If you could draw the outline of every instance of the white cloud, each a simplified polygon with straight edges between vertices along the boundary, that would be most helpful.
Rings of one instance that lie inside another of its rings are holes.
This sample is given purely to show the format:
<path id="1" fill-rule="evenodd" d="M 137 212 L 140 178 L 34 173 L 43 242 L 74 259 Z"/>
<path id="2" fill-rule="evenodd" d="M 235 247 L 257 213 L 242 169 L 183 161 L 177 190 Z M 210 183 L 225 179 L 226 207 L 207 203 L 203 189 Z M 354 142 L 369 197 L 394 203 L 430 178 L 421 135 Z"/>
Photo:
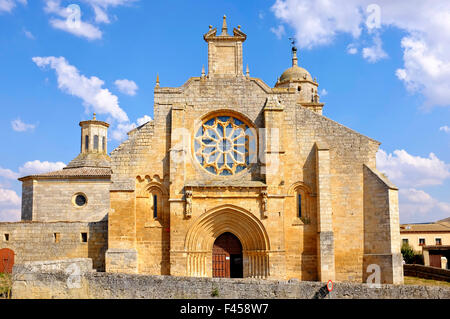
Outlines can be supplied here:
<path id="1" fill-rule="evenodd" d="M 373 38 L 374 44 L 372 47 L 369 47 L 363 48 L 362 55 L 363 53 L 363 57 L 371 63 L 373 63 L 377 62 L 382 59 L 387 58 L 387 53 L 383 50 L 382 45 L 382 41 L 378 34 Z"/>
<path id="2" fill-rule="evenodd" d="M 122 123 L 118 124 L 115 128 L 111 130 L 111 137 L 115 140 L 121 142 L 125 140 L 126 140 L 128 133 L 136 128 L 145 124 L 153 120 L 152 119 L 149 115 L 145 115 L 142 117 L 137 119 L 136 123 Z"/>
<path id="3" fill-rule="evenodd" d="M 135 96 L 137 92 L 138 88 L 137 84 L 133 81 L 125 79 L 121 80 L 116 80 L 115 83 L 116 86 L 119 91 L 124 94 L 132 96 Z"/>
<path id="4" fill-rule="evenodd" d="M 358 52 L 358 50 L 354 44 L 349 44 L 347 47 L 347 53 L 353 55 L 357 54 Z"/>
<path id="5" fill-rule="evenodd" d="M 129 132 L 137 127 L 135 123 L 119 123 L 116 128 L 111 131 L 111 137 L 115 140 L 120 141 L 124 141 L 127 137 L 128 132 Z"/>
<path id="6" fill-rule="evenodd" d="M 440 127 L 440 131 L 442 131 L 446 133 L 450 133 L 450 127 L 448 126 L 442 126 L 444 127 Z"/>
<path id="7" fill-rule="evenodd" d="M 21 199 L 15 191 L 8 189 L 0 187 L 0 222 L 12 222 L 19 221 L 21 216 Z"/>
<path id="8" fill-rule="evenodd" d="M 422 94 L 425 98 L 424 107 L 450 106 L 450 0 L 435 0 L 431 6 L 427 1 L 417 0 L 401 1 L 379 0 L 376 5 L 380 8 L 380 28 L 375 30 L 374 46 L 363 51 L 363 55 L 370 61 L 375 61 L 384 56 L 381 44 L 376 42 L 376 32 L 380 32 L 388 27 L 395 27 L 406 33 L 401 42 L 404 53 L 403 57 L 404 66 L 398 69 L 396 74 L 410 92 Z M 363 32 L 372 35 L 374 30 L 368 28 L 366 22 L 370 20 L 373 11 L 367 10 L 373 4 L 373 0 L 352 0 L 340 1 L 318 0 L 314 1 L 306 0 L 277 0 L 272 7 L 275 16 L 283 22 L 295 28 L 298 45 L 303 48 L 311 48 L 316 46 L 329 44 L 340 34 L 350 34 L 357 41 Z M 353 49 L 349 51 L 356 53 Z"/>
<path id="9" fill-rule="evenodd" d="M 153 120 L 152 119 L 150 116 L 146 115 L 145 115 L 141 118 L 137 119 L 137 122 L 138 126 L 141 126 Z"/>
<path id="10" fill-rule="evenodd" d="M 328 91 L 326 89 L 322 89 L 320 92 L 320 96 L 324 97 L 324 96 L 328 95 Z"/>
<path id="11" fill-rule="evenodd" d="M 401 219 L 402 223 L 423 222 L 435 221 L 447 217 L 450 213 L 450 202 L 443 202 L 436 199 L 426 192 L 417 188 L 429 186 L 442 185 L 446 180 L 450 178 L 450 165 L 442 161 L 432 153 L 427 158 L 410 155 L 404 150 L 396 150 L 392 154 L 388 154 L 384 151 L 380 150 L 377 155 L 377 167 L 381 172 L 385 173 L 392 182 L 400 187 L 399 194 L 399 205 Z"/>
<path id="12" fill-rule="evenodd" d="M 19 174 L 9 169 L 5 169 L 1 167 L 0 168 L 0 177 L 8 179 L 15 180 L 19 178 Z M 1 184 L 0 187 L 2 187 Z"/>
<path id="13" fill-rule="evenodd" d="M 450 215 L 450 203 L 440 201 L 434 198 L 429 194 L 421 190 L 418 190 L 414 188 L 399 189 L 399 205 L 401 220 L 402 223 L 427 222 L 431 222 L 446 218 Z"/>
<path id="14" fill-rule="evenodd" d="M 89 78 L 79 73 L 77 68 L 69 64 L 64 57 L 34 57 L 33 60 L 37 66 L 43 68 L 47 66 L 55 70 L 58 82 L 58 87 L 64 92 L 82 99 L 87 113 L 92 110 L 98 114 L 106 114 L 110 115 L 116 120 L 120 122 L 125 122 L 129 121 L 127 114 L 120 108 L 118 98 L 107 89 L 103 88 L 104 82 L 97 77 L 93 76 Z"/>
<path id="15" fill-rule="evenodd" d="M 285 33 L 285 29 L 283 25 L 280 25 L 276 28 L 273 27 L 269 30 L 271 30 L 271 32 L 275 34 L 278 39 L 281 39 Z"/>
<path id="16" fill-rule="evenodd" d="M 17 119 L 12 121 L 11 124 L 14 131 L 19 132 L 25 132 L 29 130 L 34 130 L 36 126 L 37 125 L 31 124 L 27 124 L 23 122 L 20 118 Z"/>
<path id="17" fill-rule="evenodd" d="M 450 178 L 450 165 L 437 158 L 435 154 L 431 153 L 427 159 L 419 156 L 414 156 L 409 154 L 404 150 L 397 150 L 392 153 L 394 154 L 387 154 L 385 151 L 381 150 L 377 154 L 377 168 L 388 176 L 397 186 L 401 187 L 414 188 L 427 186 L 440 185 L 447 179 Z"/>
<path id="18" fill-rule="evenodd" d="M 35 36 L 29 31 L 25 29 L 23 29 L 23 31 L 26 37 L 32 40 L 36 39 L 35 38 Z"/>
<path id="19" fill-rule="evenodd" d="M 17 222 L 21 220 L 21 210 L 20 208 L 12 209 L 2 209 L 0 206 L 0 222 Z"/>
<path id="20" fill-rule="evenodd" d="M 109 23 L 111 22 L 107 12 L 109 8 L 112 8 L 120 6 L 125 6 L 130 5 L 138 1 L 139 0 L 84 0 L 82 1 L 89 5 L 94 9 L 95 15 L 95 21 L 98 23 Z"/>
<path id="21" fill-rule="evenodd" d="M 27 5 L 27 0 L 0 0 L 0 12 L 4 11 L 6 12 L 10 12 L 16 7 L 17 3 L 19 3 L 23 5 Z"/>
<path id="22" fill-rule="evenodd" d="M 46 161 L 42 162 L 38 160 L 34 160 L 36 161 L 31 161 L 27 162 L 21 167 L 19 169 L 19 175 L 22 176 L 41 174 L 60 170 L 67 166 L 66 165 L 66 164 L 62 162 L 50 162 Z"/>
<path id="23" fill-rule="evenodd" d="M 83 37 L 89 40 L 96 40 L 102 38 L 102 31 L 94 23 L 90 23 L 82 20 L 84 13 L 83 9 L 78 5 L 70 7 L 61 7 L 61 0 L 45 0 L 45 4 L 44 11 L 49 14 L 58 16 L 58 18 L 53 17 L 50 19 L 50 23 L 54 28 L 62 30 L 80 37 Z M 93 10 L 95 17 L 95 23 L 98 24 L 104 23 L 109 24 L 111 21 L 107 11 L 110 8 L 132 4 L 139 0 L 83 0 L 83 2 Z M 71 23 L 72 21 L 76 21 L 76 23 Z"/>
<path id="24" fill-rule="evenodd" d="M 318 45 L 330 44 L 336 35 L 343 32 L 352 34 L 356 39 L 362 33 L 361 25 L 363 17 L 358 6 L 356 4 L 360 1 L 352 0 L 340 1 L 318 0 L 314 1 L 306 0 L 276 0 L 275 4 L 272 6 L 272 10 L 281 21 L 290 25 L 295 29 L 297 41 L 299 47 L 306 48 L 311 48 Z"/>
<path id="25" fill-rule="evenodd" d="M 78 26 L 74 26 L 70 24 L 65 20 L 57 19 L 50 19 L 50 23 L 54 28 L 71 33 L 74 35 L 87 38 L 89 40 L 94 40 L 102 38 L 102 32 L 98 28 L 91 24 L 81 21 Z"/>
<path id="26" fill-rule="evenodd" d="M 20 198 L 15 191 L 7 189 L 0 188 L 0 205 L 9 206 L 16 206 L 21 205 L 21 200 Z"/>

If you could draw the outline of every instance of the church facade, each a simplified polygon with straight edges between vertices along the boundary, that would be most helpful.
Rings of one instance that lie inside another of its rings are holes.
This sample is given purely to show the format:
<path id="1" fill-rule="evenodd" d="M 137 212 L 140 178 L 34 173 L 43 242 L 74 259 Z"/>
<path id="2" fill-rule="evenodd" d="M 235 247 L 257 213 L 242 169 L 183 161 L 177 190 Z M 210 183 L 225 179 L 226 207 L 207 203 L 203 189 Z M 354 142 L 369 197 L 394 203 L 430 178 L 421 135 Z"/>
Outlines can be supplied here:
<path id="1" fill-rule="evenodd" d="M 228 29 L 225 17 L 221 31 L 211 27 L 204 37 L 208 47 L 208 74 L 203 70 L 201 77 L 191 77 L 182 87 L 173 88 L 161 87 L 158 77 L 154 93 L 154 119 L 130 132 L 127 140 L 107 156 L 107 123 L 95 120 L 82 122 L 81 154 L 62 171 L 22 178 L 23 190 L 22 223 L 0 224 L 0 234 L 10 228 L 19 233 L 23 227 L 50 227 L 62 222 L 87 225 L 87 247 L 58 251 L 52 260 L 76 256 L 94 258 L 99 265 L 98 269 L 113 272 L 179 276 L 260 278 L 363 282 L 378 268 L 383 283 L 403 284 L 403 271 L 399 230 L 398 189 L 376 170 L 376 156 L 380 143 L 322 116 L 324 105 L 319 99 L 317 80 L 298 64 L 297 50 L 293 47 L 292 66 L 284 72 L 273 87 L 251 76 L 243 64 L 243 44 L 247 37 L 240 28 Z M 102 236 L 96 231 L 99 222 L 104 224 Z M 55 232 L 47 230 L 54 246 Z M 3 247 L 20 247 L 13 244 L 3 242 Z M 67 236 L 79 242 L 77 227 L 76 235 Z M 91 238 L 101 238 L 101 244 Z"/>

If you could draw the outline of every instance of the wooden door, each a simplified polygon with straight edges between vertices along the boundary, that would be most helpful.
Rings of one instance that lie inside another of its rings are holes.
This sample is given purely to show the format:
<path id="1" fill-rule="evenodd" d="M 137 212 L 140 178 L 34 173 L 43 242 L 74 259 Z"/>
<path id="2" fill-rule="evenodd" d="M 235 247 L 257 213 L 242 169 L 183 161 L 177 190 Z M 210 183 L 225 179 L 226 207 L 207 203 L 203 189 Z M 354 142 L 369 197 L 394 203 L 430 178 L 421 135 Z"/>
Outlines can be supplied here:
<path id="1" fill-rule="evenodd" d="M 430 266 L 433 267 L 441 268 L 441 255 L 430 254 L 429 256 L 430 262 Z"/>
<path id="2" fill-rule="evenodd" d="M 213 249 L 213 277 L 218 278 L 228 278 L 241 276 L 242 278 L 242 271 L 238 268 L 242 268 L 242 263 L 241 264 L 234 262 L 237 259 L 242 260 L 242 247 L 240 242 L 237 237 L 230 233 L 224 233 L 216 239 Z"/>
<path id="3" fill-rule="evenodd" d="M 13 251 L 9 249 L 0 249 L 0 273 L 12 273 L 12 269 L 14 264 L 14 251 Z"/>

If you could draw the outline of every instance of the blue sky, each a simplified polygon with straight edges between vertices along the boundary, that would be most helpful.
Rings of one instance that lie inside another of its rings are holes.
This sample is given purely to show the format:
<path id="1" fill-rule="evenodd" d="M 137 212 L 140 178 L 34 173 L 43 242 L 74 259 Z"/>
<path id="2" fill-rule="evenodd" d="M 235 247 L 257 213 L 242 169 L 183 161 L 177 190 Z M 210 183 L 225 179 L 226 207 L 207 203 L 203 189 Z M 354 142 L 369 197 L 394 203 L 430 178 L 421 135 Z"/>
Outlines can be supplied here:
<path id="1" fill-rule="evenodd" d="M 296 37 L 300 55 L 299 63 L 318 79 L 321 99 L 325 104 L 324 115 L 382 143 L 378 159 L 378 168 L 400 187 L 400 222 L 422 222 L 439 220 L 450 216 L 450 52 L 450 4 L 443 0 L 427 6 L 418 0 L 390 2 L 386 0 L 310 1 L 304 0 L 202 1 L 86 0 L 75 1 L 41 0 L 0 0 L 0 132 L 3 144 L 0 160 L 0 220 L 17 220 L 20 209 L 21 184 L 16 180 L 18 176 L 61 168 L 78 154 L 80 139 L 78 121 L 90 119 L 96 110 L 99 119 L 111 122 L 109 151 L 117 147 L 129 129 L 153 117 L 153 91 L 157 72 L 162 86 L 179 87 L 191 76 L 199 76 L 203 65 L 207 66 L 207 46 L 202 37 L 210 24 L 220 28 L 223 14 L 227 15 L 229 28 L 241 25 L 248 38 L 244 45 L 244 65 L 249 65 L 251 76 L 260 78 L 271 86 L 291 62 L 289 37 Z M 80 9 L 82 25 L 75 31 L 67 27 L 66 21 L 76 13 L 76 8 Z"/>

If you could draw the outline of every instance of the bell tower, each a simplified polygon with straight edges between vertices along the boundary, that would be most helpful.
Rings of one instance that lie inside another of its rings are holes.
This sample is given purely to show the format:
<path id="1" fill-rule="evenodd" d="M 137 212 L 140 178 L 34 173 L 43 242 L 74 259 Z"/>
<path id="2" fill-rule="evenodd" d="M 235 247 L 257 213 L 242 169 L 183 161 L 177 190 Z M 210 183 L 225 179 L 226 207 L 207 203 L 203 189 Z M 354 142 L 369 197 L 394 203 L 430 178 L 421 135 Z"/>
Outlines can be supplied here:
<path id="1" fill-rule="evenodd" d="M 68 164 L 67 168 L 85 167 L 111 167 L 109 155 L 108 157 L 107 148 L 108 132 L 109 124 L 105 122 L 99 121 L 96 118 L 95 112 L 92 120 L 80 122 L 81 132 L 81 147 L 80 154 Z"/>
<path id="2" fill-rule="evenodd" d="M 204 35 L 204 39 L 208 44 L 208 77 L 244 76 L 243 69 L 243 62 L 242 43 L 246 40 L 247 36 L 240 30 L 240 26 L 233 29 L 233 35 L 228 34 L 228 28 L 226 18 L 224 15 L 221 34 L 217 36 L 217 28 L 213 29 L 211 25 L 209 32 Z"/>

